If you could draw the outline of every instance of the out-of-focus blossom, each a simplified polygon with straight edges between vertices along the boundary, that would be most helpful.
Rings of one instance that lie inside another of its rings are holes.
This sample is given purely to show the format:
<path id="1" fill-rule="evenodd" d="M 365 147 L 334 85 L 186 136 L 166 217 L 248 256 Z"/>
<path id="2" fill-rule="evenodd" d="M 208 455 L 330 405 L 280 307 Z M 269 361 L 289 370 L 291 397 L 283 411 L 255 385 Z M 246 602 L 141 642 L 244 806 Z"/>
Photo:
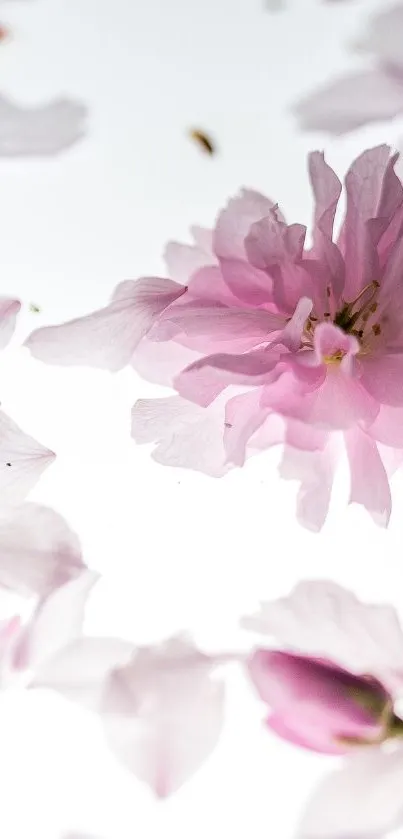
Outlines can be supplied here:
<path id="1" fill-rule="evenodd" d="M 403 5 L 398 5 L 371 17 L 367 30 L 358 46 L 363 52 L 371 54 L 374 65 L 358 71 L 354 71 L 324 85 L 298 103 L 295 108 L 295 112 L 303 128 L 309 130 L 321 130 L 337 135 L 350 131 L 368 123 L 390 119 L 403 112 Z"/>
<path id="2" fill-rule="evenodd" d="M 316 751 L 331 754 L 341 754 L 348 751 L 352 745 L 378 743 L 386 739 L 398 728 L 403 735 L 403 722 L 392 713 L 392 697 L 378 681 L 367 677 L 359 677 L 320 659 L 273 650 L 257 650 L 250 659 L 249 666 L 250 674 L 262 700 L 270 706 L 271 712 L 267 720 L 268 727 L 283 738 L 297 745 Z"/>
<path id="3" fill-rule="evenodd" d="M 170 275 L 178 281 L 149 279 L 122 283 L 106 308 L 63 325 L 35 330 L 26 343 L 35 356 L 50 363 L 95 365 L 115 371 L 130 362 L 152 381 L 172 382 L 179 396 L 137 402 L 133 411 L 133 436 L 140 442 L 157 442 L 155 458 L 165 464 L 199 469 L 213 475 L 222 475 L 231 465 L 242 466 L 246 457 L 275 444 L 284 443 L 283 476 L 301 481 L 297 510 L 301 522 L 315 530 L 322 526 L 328 510 L 339 442 L 344 442 L 351 473 L 351 500 L 363 505 L 380 525 L 388 522 L 391 506 L 389 475 L 403 458 L 403 304 L 401 279 L 403 268 L 403 187 L 393 168 L 396 160 L 386 145 L 362 153 L 346 174 L 346 213 L 339 236 L 333 241 L 333 224 L 342 186 L 320 152 L 310 155 L 309 166 L 315 202 L 312 248 L 305 248 L 305 226 L 286 223 L 277 205 L 258 193 L 244 189 L 219 215 L 213 233 L 196 228 L 194 245 L 169 244 L 165 255 Z"/>
<path id="4" fill-rule="evenodd" d="M 87 110 L 83 105 L 67 98 L 56 99 L 45 105 L 28 107 L 15 104 L 3 95 L 0 95 L 0 157 L 41 156 L 49 156 L 57 154 L 73 145 L 84 136 Z"/>
<path id="5" fill-rule="evenodd" d="M 214 749 L 221 731 L 223 720 L 224 688 L 222 682 L 214 676 L 217 660 L 200 653 L 188 640 L 178 636 L 156 647 L 145 647 L 134 650 L 132 645 L 118 639 L 86 638 L 61 650 L 38 671 L 32 686 L 52 689 L 73 700 L 100 712 L 107 741 L 113 753 L 135 776 L 147 784 L 159 798 L 164 798 L 175 792 L 183 783 L 193 775 Z"/>
<path id="6" fill-rule="evenodd" d="M 352 593 L 329 581 L 299 583 L 289 597 L 262 604 L 260 614 L 243 621 L 245 627 L 271 639 L 277 650 L 259 649 L 249 658 L 249 673 L 261 698 L 270 708 L 268 726 L 282 738 L 302 747 L 329 754 L 344 754 L 343 764 L 330 773 L 314 792 L 301 821 L 299 836 L 309 839 L 332 839 L 381 836 L 403 823 L 403 810 L 399 791 L 403 782 L 403 722 L 394 712 L 394 704 L 403 694 L 403 633 L 394 609 L 389 606 L 362 603 Z"/>

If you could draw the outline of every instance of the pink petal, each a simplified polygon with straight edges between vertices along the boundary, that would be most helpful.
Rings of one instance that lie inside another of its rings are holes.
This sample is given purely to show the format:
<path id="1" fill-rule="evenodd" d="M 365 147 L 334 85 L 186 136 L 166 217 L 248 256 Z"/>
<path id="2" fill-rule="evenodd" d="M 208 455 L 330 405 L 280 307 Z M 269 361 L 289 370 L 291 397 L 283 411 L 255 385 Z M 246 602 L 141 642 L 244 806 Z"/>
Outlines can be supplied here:
<path id="1" fill-rule="evenodd" d="M 318 233 L 321 233 L 330 239 L 332 239 L 335 214 L 338 202 L 341 194 L 342 186 L 340 181 L 332 169 L 325 161 L 324 154 L 320 152 L 312 152 L 309 156 L 309 171 L 312 189 L 314 194 L 315 203 L 314 226 L 314 248 L 320 247 L 321 242 L 320 237 L 318 242 Z"/>
<path id="2" fill-rule="evenodd" d="M 43 106 L 29 108 L 18 105 L 0 95 L 0 156 L 5 157 L 28 156 L 44 156 L 56 154 L 73 145 L 84 136 L 85 132 L 84 122 L 87 115 L 87 110 L 83 105 L 66 98 L 55 100 Z"/>
<path id="3" fill-rule="evenodd" d="M 0 586 L 4 587 L 25 596 L 43 597 L 51 591 L 79 574 L 84 568 L 78 539 L 62 517 L 55 511 L 37 504 L 26 503 L 10 512 L 6 518 L 0 519 Z"/>
<path id="4" fill-rule="evenodd" d="M 326 285 L 330 282 L 336 300 L 338 300 L 342 292 L 344 285 L 345 268 L 343 259 L 337 247 L 332 240 L 335 214 L 342 188 L 341 183 L 331 168 L 326 164 L 323 153 L 314 152 L 309 155 L 309 173 L 315 201 L 315 208 L 313 238 L 313 247 L 310 253 L 323 264 L 327 278 L 323 284 L 322 291 L 323 296 L 322 301 L 321 312 L 325 312 L 327 307 L 326 290 Z"/>
<path id="5" fill-rule="evenodd" d="M 71 701 L 91 710 L 100 710 L 100 700 L 107 680 L 115 668 L 122 667 L 127 664 L 133 653 L 133 644 L 117 638 L 83 637 L 72 641 L 63 647 L 37 667 L 32 680 L 30 684 L 31 688 L 43 688 L 55 691 Z"/>
<path id="6" fill-rule="evenodd" d="M 383 752 L 379 747 L 359 750 L 342 766 L 328 774 L 315 790 L 305 809 L 297 833 L 300 839 L 374 839 L 382 837 L 403 824 L 403 810 L 401 798 L 401 791 L 403 783 L 403 751 L 399 748 L 392 752 Z"/>
<path id="7" fill-rule="evenodd" d="M 21 304 L 19 300 L 4 297 L 0 297 L 0 349 L 6 346 L 11 338 L 15 328 L 16 319 L 17 315 L 21 308 Z"/>
<path id="8" fill-rule="evenodd" d="M 220 303 L 226 306 L 239 306 L 239 300 L 234 295 L 225 281 L 222 273 L 221 266 L 215 265 L 211 265 L 198 270 L 192 277 L 189 286 L 189 299 L 197 305 L 201 301 L 207 300 L 216 304 Z"/>
<path id="9" fill-rule="evenodd" d="M 321 86 L 317 91 L 303 99 L 294 107 L 294 111 L 303 130 L 325 131 L 330 134 L 340 135 L 353 130 L 368 123 L 391 119 L 403 110 L 403 85 L 399 80 L 380 68 L 375 68 L 344 76 L 337 80 Z"/>
<path id="10" fill-rule="evenodd" d="M 268 216 L 254 223 L 251 228 L 245 241 L 245 245 L 248 257 L 255 266 L 263 270 L 272 268 L 277 265 L 287 261 L 293 262 L 302 257 L 306 228 L 297 224 L 289 226 L 279 219 L 277 211 L 273 208 Z"/>
<path id="11" fill-rule="evenodd" d="M 211 342 L 233 342 L 244 338 L 248 345 L 253 346 L 269 336 L 274 331 L 279 331 L 285 325 L 285 319 L 277 314 L 262 310 L 256 310 L 237 308 L 231 308 L 217 304 L 213 301 L 206 301 L 196 302 L 190 302 L 179 306 L 173 306 L 164 312 L 158 322 L 150 332 L 150 339 L 155 341 L 171 339 L 178 333 L 182 332 L 186 335 L 192 337 L 207 336 Z"/>
<path id="12" fill-rule="evenodd" d="M 175 396 L 161 399 L 138 400 L 132 410 L 132 435 L 138 444 L 156 442 L 157 446 L 152 455 L 156 461 L 165 465 L 194 469 L 215 477 L 221 477 L 229 468 L 225 464 L 226 457 L 223 444 L 224 418 L 223 409 L 204 409 L 179 397 Z"/>
<path id="13" fill-rule="evenodd" d="M 395 355 L 369 356 L 362 365 L 362 372 L 361 383 L 373 397 L 382 404 L 394 406 L 403 406 L 403 355 Z"/>
<path id="14" fill-rule="evenodd" d="M 371 423 L 375 418 L 379 409 L 377 404 L 364 388 L 359 381 L 340 369 L 334 369 L 330 365 L 323 383 L 317 390 L 307 396 L 302 404 L 295 412 L 296 417 L 315 424 L 318 428 L 329 429 L 348 429 L 355 426 L 359 422 Z"/>
<path id="15" fill-rule="evenodd" d="M 350 466 L 351 482 L 350 503 L 362 504 L 368 511 L 376 523 L 383 526 L 388 526 L 391 510 L 391 497 L 389 481 L 375 442 L 367 435 L 357 428 L 348 431 L 345 435 L 346 448 Z"/>
<path id="16" fill-rule="evenodd" d="M 215 664 L 186 643 L 173 639 L 160 647 L 140 649 L 130 664 L 117 670 L 111 675 L 103 696 L 103 719 L 106 738 L 116 757 L 133 772 L 135 776 L 147 784 L 159 798 L 165 798 L 178 790 L 199 768 L 215 748 L 222 729 L 224 692 L 223 684 L 210 678 Z"/>
<path id="17" fill-rule="evenodd" d="M 276 369 L 281 354 L 278 348 L 272 350 L 259 350 L 239 355 L 233 355 L 224 353 L 207 356 L 193 363 L 179 374 L 174 381 L 174 386 L 182 397 L 205 407 L 211 403 L 227 385 L 260 385 L 273 380 L 277 376 Z"/>
<path id="18" fill-rule="evenodd" d="M 386 685 L 394 684 L 395 674 L 403 671 L 403 633 L 396 613 L 392 606 L 363 603 L 350 591 L 328 580 L 312 580 L 297 584 L 289 596 L 261 604 L 260 613 L 242 621 L 245 627 L 255 632 L 275 638 L 278 646 L 331 661 L 354 673 L 361 674 L 369 673 Z"/>
<path id="19" fill-rule="evenodd" d="M 260 407 L 260 390 L 256 388 L 249 392 L 232 398 L 227 402 L 225 412 L 225 425 L 224 444 L 228 461 L 237 466 L 243 466 L 245 461 L 247 444 L 254 433 L 260 428 L 267 418 L 269 411 Z"/>
<path id="20" fill-rule="evenodd" d="M 15 664 L 20 669 L 30 668 L 33 672 L 54 655 L 81 635 L 82 631 L 88 595 L 98 579 L 98 575 L 94 571 L 84 570 L 81 574 L 57 589 L 50 595 L 40 602 L 33 616 L 23 632 L 21 637 L 16 655 Z"/>
<path id="21" fill-rule="evenodd" d="M 31 437 L 25 434 L 7 415 L 0 411 L 0 507 L 10 505 L 18 504 L 22 502 L 39 479 L 43 471 L 48 467 L 55 457 L 54 453 L 45 448 Z"/>
<path id="22" fill-rule="evenodd" d="M 161 385 L 172 386 L 173 379 L 185 367 L 189 365 L 200 357 L 200 353 L 174 342 L 158 342 L 150 340 L 147 337 L 142 339 L 136 350 L 135 354 L 132 361 L 132 366 L 141 377 L 147 380 Z"/>
<path id="23" fill-rule="evenodd" d="M 117 371 L 129 363 L 136 348 L 140 341 L 147 333 L 162 311 L 186 291 L 184 287 L 166 279 L 146 278 L 136 281 L 127 281 L 120 284 L 115 291 L 112 301 L 108 306 L 93 313 L 58 326 L 46 327 L 34 331 L 26 341 L 26 345 L 35 357 L 52 364 L 70 365 L 81 364 Z"/>
<path id="24" fill-rule="evenodd" d="M 403 407 L 392 407 L 388 405 L 381 405 L 380 410 L 375 420 L 365 431 L 375 440 L 388 446 L 394 447 L 403 448 Z"/>
<path id="25" fill-rule="evenodd" d="M 373 280 L 378 270 L 379 261 L 376 250 L 376 246 L 394 213 L 402 205 L 403 195 L 402 186 L 394 171 L 397 155 L 390 157 L 390 148 L 386 144 L 364 151 L 354 162 L 346 175 L 347 206 L 345 219 L 340 236 L 340 246 L 346 263 L 346 276 L 344 294 L 345 300 L 353 300 L 365 285 Z M 376 236 L 373 228 L 368 227 L 371 219 L 378 219 Z"/>
<path id="26" fill-rule="evenodd" d="M 313 304 L 311 299 L 303 296 L 298 302 L 294 312 L 281 334 L 281 343 L 293 351 L 298 350 L 301 344 L 301 337 L 308 317 L 312 310 Z"/>
<path id="27" fill-rule="evenodd" d="M 229 201 L 228 205 L 219 215 L 214 235 L 214 251 L 221 259 L 235 259 L 246 260 L 244 241 L 254 223 L 267 216 L 276 205 L 269 199 L 256 191 L 243 189 L 239 195 Z M 278 208 L 277 215 L 279 219 L 284 220 Z"/>
<path id="28" fill-rule="evenodd" d="M 194 274 L 200 269 L 209 265 L 213 265 L 217 264 L 217 258 L 212 254 L 207 253 L 202 249 L 194 245 L 187 245 L 175 242 L 170 242 L 166 247 L 164 257 L 170 277 L 176 281 L 184 285 L 188 284 Z"/>
<path id="29" fill-rule="evenodd" d="M 244 261 L 232 259 L 223 259 L 219 261 L 223 278 L 233 295 L 240 300 L 252 307 L 261 305 L 270 301 L 272 294 L 272 282 L 269 276 L 264 272 Z"/>
<path id="30" fill-rule="evenodd" d="M 282 461 L 280 465 L 280 477 L 290 480 L 296 480 L 300 482 L 297 501 L 297 518 L 302 525 L 315 532 L 321 529 L 326 519 L 330 502 L 335 470 L 335 456 L 332 448 L 329 444 L 323 451 L 305 451 L 293 448 L 287 444 L 284 450 Z"/>

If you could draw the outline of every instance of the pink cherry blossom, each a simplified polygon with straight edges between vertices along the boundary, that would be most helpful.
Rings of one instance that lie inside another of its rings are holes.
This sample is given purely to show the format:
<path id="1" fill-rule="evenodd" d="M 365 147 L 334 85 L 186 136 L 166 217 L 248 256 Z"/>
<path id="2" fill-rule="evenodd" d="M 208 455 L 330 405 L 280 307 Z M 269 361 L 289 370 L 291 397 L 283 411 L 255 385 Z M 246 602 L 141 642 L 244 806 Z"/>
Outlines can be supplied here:
<path id="1" fill-rule="evenodd" d="M 303 99 L 295 106 L 295 113 L 302 127 L 308 130 L 322 130 L 335 135 L 342 134 L 372 122 L 388 120 L 403 112 L 403 52 L 401 46 L 403 35 L 403 5 L 397 5 L 375 15 L 370 19 L 366 31 L 357 46 L 365 53 L 369 53 L 373 59 L 372 66 L 348 73 L 333 81 L 326 83 Z"/>
<path id="2" fill-rule="evenodd" d="M 37 358 L 59 364 L 94 364 L 114 371 L 130 363 L 153 381 L 171 382 L 179 395 L 155 400 L 139 400 L 133 411 L 133 437 L 140 442 L 156 442 L 155 456 L 161 463 L 197 469 L 219 477 L 233 466 L 242 466 L 248 456 L 276 444 L 284 444 L 284 455 L 280 470 L 284 477 L 299 480 L 298 517 L 303 524 L 317 531 L 326 519 L 340 442 L 345 447 L 351 474 L 351 501 L 363 505 L 379 524 L 387 525 L 391 509 L 389 476 L 403 458 L 403 319 L 401 298 L 403 207 L 403 187 L 393 168 L 397 158 L 385 145 L 364 152 L 352 165 L 345 178 L 346 211 L 339 235 L 334 238 L 333 225 L 342 185 L 319 151 L 309 155 L 309 169 L 315 202 L 311 248 L 305 246 L 306 227 L 300 224 L 287 224 L 277 205 L 257 192 L 243 189 L 219 215 L 213 233 L 194 227 L 192 245 L 169 244 L 166 253 L 167 269 L 178 282 L 165 279 L 121 283 L 107 308 L 65 324 L 36 330 L 26 343 Z"/>
<path id="3" fill-rule="evenodd" d="M 270 710 L 268 725 L 278 736 L 299 746 L 320 752 L 344 755 L 342 765 L 330 772 L 314 791 L 301 820 L 298 836 L 308 839 L 332 839 L 379 836 L 403 824 L 400 793 L 403 776 L 402 720 L 394 712 L 394 703 L 403 696 L 403 633 L 394 609 L 389 606 L 362 603 L 352 593 L 327 580 L 299 583 L 290 596 L 262 604 L 260 613 L 243 621 L 243 625 L 276 646 L 275 650 L 261 648 L 251 655 L 248 665 L 249 673 L 260 697 Z"/>

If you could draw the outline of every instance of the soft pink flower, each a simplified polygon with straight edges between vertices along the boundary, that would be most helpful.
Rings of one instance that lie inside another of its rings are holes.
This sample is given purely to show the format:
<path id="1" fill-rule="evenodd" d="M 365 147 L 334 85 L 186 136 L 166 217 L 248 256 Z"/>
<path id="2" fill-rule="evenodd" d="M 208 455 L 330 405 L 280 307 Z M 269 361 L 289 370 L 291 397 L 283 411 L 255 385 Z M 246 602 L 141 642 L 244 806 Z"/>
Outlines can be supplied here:
<path id="1" fill-rule="evenodd" d="M 268 727 L 282 738 L 307 749 L 330 754 L 343 754 L 360 744 L 378 743 L 388 738 L 398 726 L 403 734 L 403 722 L 393 715 L 391 696 L 377 680 L 357 676 L 320 659 L 277 651 L 259 649 L 252 654 L 249 663 L 249 673 L 262 700 L 269 705 L 271 711 L 267 721 Z"/>
<path id="2" fill-rule="evenodd" d="M 403 778 L 402 720 L 394 714 L 394 703 L 403 696 L 403 633 L 394 609 L 389 606 L 362 603 L 350 592 L 331 582 L 313 581 L 298 584 L 290 596 L 262 604 L 260 613 L 243 621 L 244 626 L 283 648 L 282 652 L 260 649 L 250 657 L 248 670 L 261 698 L 270 708 L 268 724 L 279 736 L 300 746 L 320 752 L 345 755 L 342 764 L 330 773 L 314 792 L 303 816 L 298 835 L 307 839 L 332 839 L 379 836 L 403 824 L 403 812 L 400 794 Z"/>
<path id="3" fill-rule="evenodd" d="M 324 84 L 315 92 L 302 99 L 295 107 L 295 112 L 303 128 L 309 130 L 321 130 L 337 135 L 350 131 L 368 123 L 390 119 L 403 112 L 403 5 L 397 5 L 372 17 L 363 38 L 357 46 L 365 53 L 371 54 L 374 60 L 373 66 L 349 73 L 332 82 Z"/>
<path id="4" fill-rule="evenodd" d="M 199 469 L 220 476 L 232 465 L 242 466 L 247 456 L 278 443 L 284 443 L 283 476 L 301 481 L 298 503 L 299 520 L 313 529 L 319 529 L 325 520 L 330 498 L 339 438 L 344 442 L 351 473 L 351 501 L 364 505 L 378 523 L 388 523 L 391 507 L 389 475 L 403 457 L 403 304 L 401 279 L 403 270 L 403 186 L 394 171 L 395 157 L 385 145 L 363 153 L 352 165 L 345 180 L 347 207 L 339 236 L 333 240 L 333 224 L 342 186 L 320 152 L 310 155 L 309 167 L 315 202 L 312 247 L 305 248 L 306 227 L 299 224 L 287 224 L 276 204 L 258 193 L 244 189 L 219 215 L 213 233 L 195 227 L 193 245 L 170 244 L 165 254 L 169 272 L 180 284 L 168 280 L 144 279 L 120 284 L 109 307 L 61 326 L 39 329 L 29 337 L 27 344 L 37 358 L 60 364 L 91 364 L 115 371 L 130 362 L 152 381 L 172 382 L 180 397 L 138 401 L 133 412 L 133 436 L 141 442 L 157 442 L 156 457 L 162 463 Z"/>

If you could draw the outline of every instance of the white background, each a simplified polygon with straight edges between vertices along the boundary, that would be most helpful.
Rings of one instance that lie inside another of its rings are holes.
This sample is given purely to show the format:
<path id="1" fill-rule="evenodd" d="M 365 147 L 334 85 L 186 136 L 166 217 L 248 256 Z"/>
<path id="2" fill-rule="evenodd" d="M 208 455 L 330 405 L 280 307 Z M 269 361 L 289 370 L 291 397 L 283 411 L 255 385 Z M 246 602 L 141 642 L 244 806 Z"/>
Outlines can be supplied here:
<path id="1" fill-rule="evenodd" d="M 328 522 L 320 536 L 303 531 L 294 518 L 295 486 L 280 482 L 276 473 L 277 452 L 260 456 L 220 481 L 155 465 L 147 448 L 136 448 L 130 437 L 130 407 L 138 397 L 162 394 L 129 371 L 113 376 L 96 370 L 46 368 L 18 347 L 19 339 L 40 324 L 57 322 L 105 304 L 118 281 L 163 271 L 162 252 L 168 238 L 185 239 L 190 223 L 211 224 L 220 206 L 242 185 L 258 188 L 280 202 L 290 221 L 310 223 L 311 203 L 305 159 L 310 148 L 323 148 L 340 175 L 364 146 L 386 140 L 397 145 L 402 125 L 389 123 L 336 140 L 300 134 L 287 108 L 303 93 L 363 59 L 347 53 L 369 10 L 386 5 L 369 1 L 323 5 L 317 0 L 289 0 L 286 13 L 269 15 L 262 0 L 41 0 L 0 5 L 0 18 L 12 28 L 13 40 L 0 46 L 1 90 L 19 101 L 34 104 L 65 93 L 89 105 L 88 137 L 72 150 L 50 161 L 0 161 L 0 252 L 1 292 L 21 297 L 25 307 L 15 345 L 0 358 L 0 398 L 4 409 L 27 430 L 59 455 L 32 495 L 63 513 L 81 537 L 86 561 L 105 575 L 88 609 L 88 631 L 123 635 L 141 643 L 157 640 L 183 628 L 191 629 L 204 649 L 228 649 L 246 641 L 236 629 L 239 616 L 256 608 L 258 600 L 286 593 L 299 578 L 331 577 L 369 598 L 388 599 L 403 608 L 403 483 L 399 476 L 394 484 L 394 510 L 388 533 L 379 530 L 361 510 L 346 507 L 347 489 L 342 475 Z M 316 779 L 330 766 L 330 759 L 296 750 L 263 731 L 261 708 L 236 672 L 230 678 L 226 728 L 218 749 L 200 772 L 173 798 L 162 804 L 109 757 L 94 719 L 55 696 L 7 694 L 0 698 L 0 835 L 6 839 L 57 839 L 65 828 L 81 828 L 108 839 L 201 839 L 205 837 L 291 837 L 301 808 Z M 194 125 L 213 134 L 219 150 L 213 159 L 203 155 L 187 136 Z M 40 316 L 28 312 L 31 301 L 42 308 Z"/>

